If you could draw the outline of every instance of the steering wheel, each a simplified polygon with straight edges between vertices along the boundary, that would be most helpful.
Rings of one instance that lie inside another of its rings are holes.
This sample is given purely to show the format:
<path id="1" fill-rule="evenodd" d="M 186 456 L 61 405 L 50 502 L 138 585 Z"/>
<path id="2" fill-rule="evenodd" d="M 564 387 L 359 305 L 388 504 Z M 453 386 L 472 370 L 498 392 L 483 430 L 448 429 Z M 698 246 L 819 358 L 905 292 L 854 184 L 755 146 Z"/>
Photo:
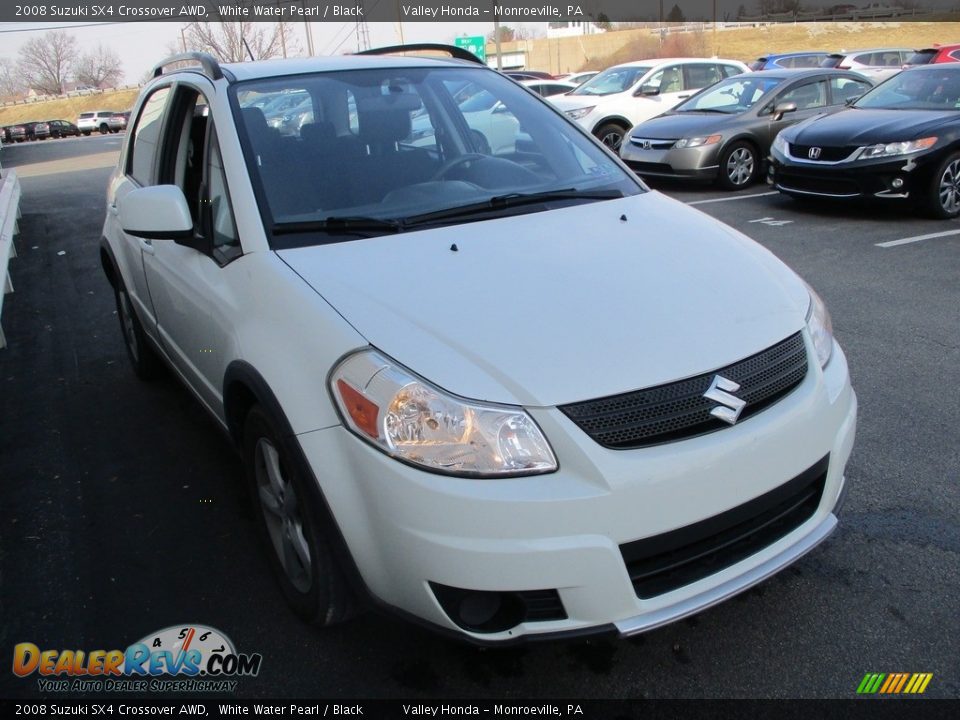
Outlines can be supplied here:
<path id="1" fill-rule="evenodd" d="M 474 160 L 486 159 L 488 156 L 478 153 L 464 153 L 444 163 L 434 174 L 431 178 L 431 181 L 443 180 L 447 174 L 453 169 L 461 165 Z"/>

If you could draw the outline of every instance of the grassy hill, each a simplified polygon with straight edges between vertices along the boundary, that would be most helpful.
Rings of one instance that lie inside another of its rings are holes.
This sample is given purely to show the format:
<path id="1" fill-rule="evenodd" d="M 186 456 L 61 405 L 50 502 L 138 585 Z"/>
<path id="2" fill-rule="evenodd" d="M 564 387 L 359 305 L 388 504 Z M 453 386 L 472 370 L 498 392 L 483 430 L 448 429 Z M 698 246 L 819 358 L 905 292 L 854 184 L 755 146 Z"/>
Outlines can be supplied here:
<path id="1" fill-rule="evenodd" d="M 79 114 L 84 111 L 101 110 L 123 111 L 131 108 L 140 90 L 135 89 L 118 90 L 95 94 L 0 107 L 0 127 L 22 122 L 61 119 L 76 123 Z"/>

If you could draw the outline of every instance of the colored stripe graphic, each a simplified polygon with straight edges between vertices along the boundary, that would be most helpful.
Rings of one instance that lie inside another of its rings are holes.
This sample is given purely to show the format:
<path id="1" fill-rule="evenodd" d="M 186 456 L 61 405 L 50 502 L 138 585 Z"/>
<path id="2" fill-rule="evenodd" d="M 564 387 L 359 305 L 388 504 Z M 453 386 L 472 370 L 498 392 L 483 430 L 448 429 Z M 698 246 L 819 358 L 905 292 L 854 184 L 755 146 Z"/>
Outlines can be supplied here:
<path id="1" fill-rule="evenodd" d="M 857 691 L 858 694 L 871 694 L 876 693 L 880 686 L 880 684 L 886 676 L 881 673 L 867 673 L 864 677 Z"/>
<path id="2" fill-rule="evenodd" d="M 932 673 L 866 673 L 855 692 L 859 694 L 920 694 L 924 693 L 932 678 Z"/>

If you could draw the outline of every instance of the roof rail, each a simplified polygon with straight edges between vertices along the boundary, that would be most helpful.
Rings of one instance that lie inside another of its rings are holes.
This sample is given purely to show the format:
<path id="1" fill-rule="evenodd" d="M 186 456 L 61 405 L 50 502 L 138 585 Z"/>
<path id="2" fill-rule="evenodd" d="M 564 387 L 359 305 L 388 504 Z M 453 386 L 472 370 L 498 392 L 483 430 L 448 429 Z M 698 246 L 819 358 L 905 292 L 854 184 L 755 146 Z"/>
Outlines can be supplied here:
<path id="1" fill-rule="evenodd" d="M 407 52 L 411 52 L 427 50 L 443 52 L 447 53 L 453 58 L 475 63 L 486 66 L 478 57 L 464 48 L 438 43 L 416 43 L 411 44 L 381 47 L 362 51 L 355 53 L 355 55 L 386 55 Z"/>
<path id="2" fill-rule="evenodd" d="M 180 62 L 190 61 L 194 61 L 200 65 L 205 75 L 212 80 L 218 80 L 224 77 L 218 60 L 208 53 L 198 52 L 187 52 L 170 56 L 158 63 L 153 69 L 153 77 L 160 77 L 163 73 L 164 67 Z"/>

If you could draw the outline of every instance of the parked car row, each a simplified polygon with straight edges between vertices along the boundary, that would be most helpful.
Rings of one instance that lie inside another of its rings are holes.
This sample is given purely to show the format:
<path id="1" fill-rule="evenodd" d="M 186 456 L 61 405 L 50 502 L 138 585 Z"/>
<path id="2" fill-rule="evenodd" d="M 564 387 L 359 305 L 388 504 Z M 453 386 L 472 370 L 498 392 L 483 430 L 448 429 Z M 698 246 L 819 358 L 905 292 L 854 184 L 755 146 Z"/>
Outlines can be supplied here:
<path id="1" fill-rule="evenodd" d="M 67 120 L 34 121 L 2 127 L 2 138 L 4 143 L 20 142 L 73 136 L 77 136 L 81 133 L 75 125 Z"/>
<path id="2" fill-rule="evenodd" d="M 0 137 L 4 143 L 9 143 L 67 137 L 88 136 L 95 131 L 102 134 L 115 133 L 125 130 L 131 111 L 91 111 L 81 113 L 76 124 L 66 120 L 58 119 L 20 123 L 3 127 Z"/>

